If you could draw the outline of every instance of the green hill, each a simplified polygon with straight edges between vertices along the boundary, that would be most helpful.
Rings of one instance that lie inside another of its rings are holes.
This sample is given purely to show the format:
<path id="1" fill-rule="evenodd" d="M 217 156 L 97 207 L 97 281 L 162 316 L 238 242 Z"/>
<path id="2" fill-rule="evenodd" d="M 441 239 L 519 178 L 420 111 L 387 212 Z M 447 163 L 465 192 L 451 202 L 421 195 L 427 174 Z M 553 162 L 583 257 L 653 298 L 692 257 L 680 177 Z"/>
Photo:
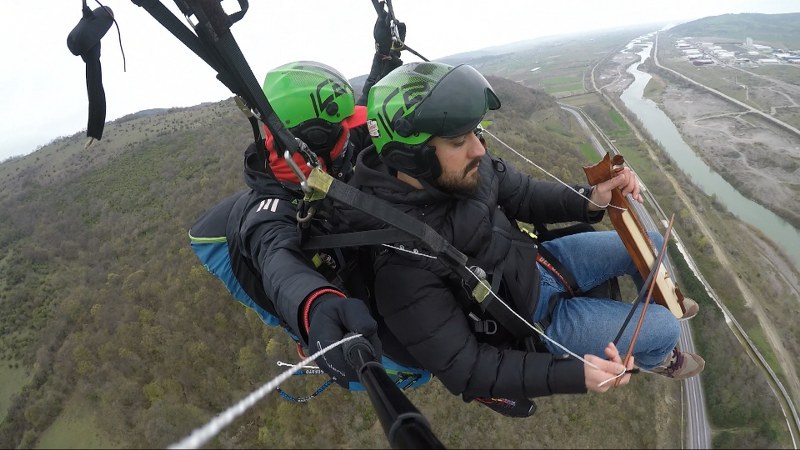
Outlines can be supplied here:
<path id="1" fill-rule="evenodd" d="M 288 337 L 280 330 L 265 328 L 254 315 L 231 299 L 222 285 L 204 270 L 188 246 L 187 229 L 201 212 L 228 194 L 244 188 L 240 156 L 251 138 L 249 125 L 231 100 L 215 104 L 127 117 L 108 124 L 104 139 L 86 150 L 79 135 L 58 140 L 32 154 L 0 165 L 1 207 L 6 218 L 0 224 L 0 292 L 0 355 L 6 365 L 24 369 L 31 382 L 18 388 L 0 428 L 0 446 L 31 447 L 70 440 L 61 430 L 73 429 L 75 443 L 97 442 L 114 447 L 162 447 L 174 442 L 280 372 L 276 361 L 297 361 Z M 220 435 L 217 446 L 340 447 L 383 447 L 387 444 L 366 396 L 333 389 L 306 405 L 292 404 L 273 394 Z M 512 432 L 514 424 L 477 405 L 465 405 L 434 382 L 411 394 L 447 446 L 561 446 L 565 441 L 560 429 L 569 425 L 581 437 L 569 442 L 590 442 L 598 436 L 579 430 L 601 418 L 586 407 L 592 403 L 613 404 L 633 394 L 623 392 L 608 399 L 582 398 L 580 402 L 544 399 L 535 434 Z M 557 171 L 578 181 L 581 158 L 567 118 L 548 95 L 535 93 L 506 80 L 492 79 L 506 104 L 490 129 L 497 133 L 522 129 L 508 138 L 510 145 L 531 151 Z M 289 380 L 286 391 L 310 394 L 322 380 Z M 654 442 L 644 438 L 639 444 L 651 447 Z M 661 386 L 649 395 L 664 396 Z M 63 424 L 75 421 L 80 432 Z M 552 409 L 568 411 L 554 417 Z"/>
<path id="2" fill-rule="evenodd" d="M 93 447 L 148 448 L 169 446 L 283 371 L 276 363 L 299 361 L 289 338 L 281 330 L 265 327 L 254 313 L 233 301 L 223 286 L 202 267 L 188 246 L 187 230 L 197 216 L 220 199 L 243 188 L 241 154 L 252 138 L 249 125 L 231 99 L 217 103 L 130 116 L 107 124 L 104 139 L 86 150 L 80 135 L 60 139 L 29 155 L 0 164 L 0 364 L 0 396 L 0 446 L 7 448 Z M 465 404 L 435 381 L 408 393 L 447 448 L 511 447 L 576 448 L 599 447 L 630 448 L 677 447 L 682 445 L 680 384 L 644 375 L 629 386 L 603 395 L 566 396 L 538 399 L 539 412 L 526 422 L 507 419 L 478 404 Z M 291 403 L 273 393 L 220 433 L 210 445 L 221 448 L 384 448 L 389 447 L 366 395 L 332 388 L 306 404 Z M 489 77 L 505 105 L 491 116 L 490 131 L 566 181 L 582 181 L 585 156 L 577 150 L 586 141 L 577 126 L 550 96 L 502 78 Z M 325 379 L 305 377 L 286 381 L 281 387 L 294 395 L 311 394 Z M 754 430 L 748 444 L 770 445 L 769 430 Z M 516 163 L 515 157 L 489 139 L 493 150 Z M 742 411 L 729 426 L 737 427 L 750 416 Z"/>

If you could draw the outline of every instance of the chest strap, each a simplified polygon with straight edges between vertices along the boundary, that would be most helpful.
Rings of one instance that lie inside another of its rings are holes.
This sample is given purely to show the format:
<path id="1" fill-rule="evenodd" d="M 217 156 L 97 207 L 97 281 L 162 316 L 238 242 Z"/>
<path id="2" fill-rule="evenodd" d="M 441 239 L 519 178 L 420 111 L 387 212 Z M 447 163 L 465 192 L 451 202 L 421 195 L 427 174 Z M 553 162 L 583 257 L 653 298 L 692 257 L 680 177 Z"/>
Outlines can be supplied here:
<path id="1" fill-rule="evenodd" d="M 347 233 L 339 238 L 336 245 L 363 245 L 388 238 L 392 241 L 417 241 L 442 263 L 460 277 L 473 298 L 483 311 L 488 311 L 505 328 L 519 340 L 536 335 L 525 320 L 501 301 L 497 300 L 491 295 L 492 287 L 486 280 L 486 274 L 481 269 L 475 270 L 467 267 L 468 258 L 427 224 L 397 209 L 387 202 L 374 196 L 366 194 L 352 186 L 335 179 L 318 168 L 314 168 L 306 181 L 307 186 L 312 192 L 306 195 L 305 202 L 315 201 L 326 197 L 344 204 L 380 220 L 392 228 L 392 231 L 359 232 Z M 303 248 L 323 245 L 330 247 L 333 241 L 329 234 L 324 241 L 308 239 Z M 502 273 L 497 273 L 498 279 Z"/>

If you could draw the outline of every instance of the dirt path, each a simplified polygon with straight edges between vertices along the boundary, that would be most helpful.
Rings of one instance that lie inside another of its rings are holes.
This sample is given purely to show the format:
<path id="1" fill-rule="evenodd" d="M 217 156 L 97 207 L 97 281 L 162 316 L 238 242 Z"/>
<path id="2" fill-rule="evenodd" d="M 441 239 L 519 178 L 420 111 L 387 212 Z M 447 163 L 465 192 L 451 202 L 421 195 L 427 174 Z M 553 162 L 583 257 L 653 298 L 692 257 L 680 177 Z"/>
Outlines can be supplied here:
<path id="1" fill-rule="evenodd" d="M 754 294 L 744 281 L 738 276 L 732 277 L 743 297 L 747 306 L 751 309 L 758 319 L 760 325 L 771 347 L 776 354 L 777 360 L 786 375 L 786 380 L 789 384 L 788 388 L 794 398 L 800 398 L 800 379 L 798 375 L 794 356 L 785 348 L 779 332 L 774 326 Z M 733 274 L 737 273 L 736 265 L 731 262 L 713 233 L 688 197 L 674 178 L 665 172 L 665 176 L 670 182 L 700 229 L 709 240 L 715 256 L 722 267 Z M 772 263 L 774 259 L 782 259 L 773 254 L 773 258 L 764 258 L 768 263 L 772 264 L 771 271 L 777 273 L 781 273 L 783 269 Z M 760 242 L 760 250 L 764 252 L 768 251 L 773 253 L 770 245 Z M 795 283 L 790 285 L 792 289 L 800 294 L 800 289 L 795 278 Z M 760 241 L 754 235 L 753 240 Z M 784 276 L 785 281 L 791 281 Z"/>
<path id="2" fill-rule="evenodd" d="M 757 317 L 760 325 L 784 372 L 793 398 L 800 398 L 800 380 L 795 362 L 795 357 L 784 346 L 779 332 L 774 326 L 754 294 L 744 281 L 738 275 L 733 278 L 747 305 Z M 662 167 L 662 172 L 684 204 L 697 225 L 710 242 L 715 256 L 723 268 L 731 274 L 737 274 L 737 266 L 731 262 L 717 238 L 695 206 L 693 202 L 684 191 L 681 184 Z M 775 253 L 771 245 L 762 241 L 750 232 L 743 233 L 752 237 L 764 257 L 762 259 L 771 266 L 770 272 L 778 274 L 795 293 L 800 297 L 800 281 L 790 266 L 784 262 L 783 258 Z M 653 161 L 658 161 L 657 157 L 648 146 L 648 151 Z M 636 127 L 630 124 L 636 135 L 641 138 Z"/>
<path id="3" fill-rule="evenodd" d="M 697 149 L 702 149 L 703 156 L 713 168 L 727 170 L 745 182 L 759 201 L 787 206 L 791 210 L 800 212 L 800 198 L 791 192 L 791 187 L 797 180 L 790 163 L 800 156 L 800 146 L 797 141 L 782 133 L 773 134 L 770 130 L 743 119 L 742 111 L 709 94 L 692 89 L 685 89 L 667 85 L 658 105 L 676 123 L 685 140 Z M 784 343 L 786 338 L 765 309 L 763 293 L 754 291 L 743 277 L 737 275 L 742 271 L 729 257 L 724 244 L 719 240 L 678 181 L 662 168 L 663 173 L 685 205 L 698 227 L 707 238 L 720 265 L 730 273 L 747 306 L 756 317 L 785 377 L 786 387 L 795 399 L 800 398 L 800 380 L 794 354 Z M 761 276 L 771 277 L 779 286 L 786 286 L 785 294 L 800 299 L 800 276 L 791 264 L 778 254 L 771 244 L 762 240 L 743 225 L 742 236 L 752 238 L 741 244 L 753 250 Z M 633 53 L 619 53 L 602 66 L 602 81 L 598 81 L 604 95 L 618 96 L 633 80 L 621 70 L 639 57 Z M 659 160 L 648 145 L 648 150 L 653 161 Z M 640 137 L 638 129 L 629 122 L 636 135 Z M 770 149 L 783 149 L 779 151 L 765 151 Z"/>
<path id="4" fill-rule="evenodd" d="M 719 100 L 696 91 L 668 88 L 668 99 L 659 106 L 678 123 L 684 138 L 698 148 L 706 149 L 708 143 L 712 150 L 705 155 L 717 163 L 725 162 L 725 148 L 729 149 L 732 142 L 741 139 L 740 147 L 752 147 L 753 127 L 733 127 L 716 125 L 710 134 L 708 119 L 716 114 L 725 119 L 736 121 L 740 112 Z M 756 294 L 740 276 L 732 276 L 747 306 L 756 317 L 772 350 L 785 375 L 786 387 L 794 398 L 800 398 L 800 381 L 794 355 L 783 343 L 783 335 L 768 315 Z M 761 240 L 747 229 L 741 234 L 751 237 L 753 242 L 747 244 L 755 247 L 760 254 L 761 272 L 772 274 L 779 279 L 800 299 L 800 279 L 791 265 L 786 263 L 783 257 L 776 253 L 772 245 Z M 737 265 L 730 260 L 718 239 L 677 180 L 670 175 L 668 171 L 662 170 L 666 178 L 671 184 L 702 232 L 708 239 L 716 257 L 723 269 L 732 274 L 738 274 Z M 631 80 L 622 80 L 614 76 L 619 73 L 613 64 L 606 66 L 606 80 L 613 79 L 608 91 L 618 93 L 625 89 Z M 795 196 L 776 195 L 775 189 L 767 189 L 771 194 L 771 201 L 779 197 L 790 204 L 799 201 Z M 758 178 L 783 178 L 787 174 L 777 177 L 762 165 Z M 630 64 L 631 54 L 614 58 L 616 64 Z M 687 124 L 694 124 L 696 130 L 703 128 L 703 133 L 687 132 Z M 652 149 L 648 150 L 653 161 L 658 161 Z M 629 123 L 637 136 L 642 139 L 637 128 Z M 757 191 L 763 192 L 763 184 Z M 797 150 L 792 146 L 791 154 Z M 751 167 L 742 163 L 741 167 Z M 786 189 L 785 183 L 781 189 Z"/>

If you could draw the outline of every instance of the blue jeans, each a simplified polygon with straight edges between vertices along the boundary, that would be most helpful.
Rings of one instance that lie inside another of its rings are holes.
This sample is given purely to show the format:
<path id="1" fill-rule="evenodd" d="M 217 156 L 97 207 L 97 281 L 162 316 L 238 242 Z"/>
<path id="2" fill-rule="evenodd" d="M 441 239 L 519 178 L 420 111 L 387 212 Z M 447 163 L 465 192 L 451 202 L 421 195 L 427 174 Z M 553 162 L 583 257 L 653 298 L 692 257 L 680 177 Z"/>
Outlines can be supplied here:
<path id="1" fill-rule="evenodd" d="M 545 332 L 547 336 L 581 357 L 589 353 L 605 358 L 604 349 L 608 343 L 613 341 L 632 307 L 631 303 L 615 301 L 611 299 L 584 297 L 561 298 L 554 305 L 550 323 Z M 547 250 L 551 252 L 574 277 L 581 291 L 587 291 L 614 277 L 630 274 L 638 289 L 642 287 L 643 281 L 617 233 L 600 231 L 574 234 L 541 243 Z M 657 304 L 651 298 L 633 353 L 635 365 L 644 369 L 651 369 L 664 360 L 677 344 L 680 331 L 679 322 L 667 308 Z M 539 303 L 533 317 L 534 321 L 540 321 L 547 315 L 549 299 L 553 295 L 567 292 L 565 286 L 548 270 L 537 263 L 540 274 Z M 622 357 L 626 354 L 643 306 L 643 301 L 637 308 L 617 345 Z M 649 232 L 650 238 L 659 251 L 664 238 L 656 232 Z M 546 346 L 551 353 L 564 354 L 564 350 L 545 339 Z"/>

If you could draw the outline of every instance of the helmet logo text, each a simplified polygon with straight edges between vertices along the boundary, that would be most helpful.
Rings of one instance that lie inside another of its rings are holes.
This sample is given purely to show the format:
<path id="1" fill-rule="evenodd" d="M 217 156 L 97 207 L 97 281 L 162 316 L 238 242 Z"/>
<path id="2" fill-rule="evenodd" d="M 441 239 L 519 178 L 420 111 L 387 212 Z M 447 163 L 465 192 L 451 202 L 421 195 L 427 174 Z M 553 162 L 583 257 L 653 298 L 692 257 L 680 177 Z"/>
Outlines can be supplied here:
<path id="1" fill-rule="evenodd" d="M 382 122 L 392 124 L 389 128 L 395 131 L 401 131 L 396 128 L 398 124 L 404 123 L 403 128 L 407 128 L 411 126 L 409 122 L 403 119 L 409 115 L 426 96 L 430 89 L 428 84 L 425 80 L 421 80 L 405 84 L 394 90 L 384 99 L 379 117 Z M 388 109 L 392 100 L 398 95 L 402 95 L 403 102 L 401 107 L 390 116 Z M 411 131 L 403 129 L 400 133 Z"/>
<path id="2" fill-rule="evenodd" d="M 334 103 L 336 98 L 347 93 L 346 88 L 332 79 L 327 79 L 317 85 L 316 90 L 313 94 L 311 94 L 313 105 L 318 118 L 323 111 L 332 116 L 338 112 L 338 107 Z M 323 98 L 323 91 L 328 85 L 333 92 Z"/>

